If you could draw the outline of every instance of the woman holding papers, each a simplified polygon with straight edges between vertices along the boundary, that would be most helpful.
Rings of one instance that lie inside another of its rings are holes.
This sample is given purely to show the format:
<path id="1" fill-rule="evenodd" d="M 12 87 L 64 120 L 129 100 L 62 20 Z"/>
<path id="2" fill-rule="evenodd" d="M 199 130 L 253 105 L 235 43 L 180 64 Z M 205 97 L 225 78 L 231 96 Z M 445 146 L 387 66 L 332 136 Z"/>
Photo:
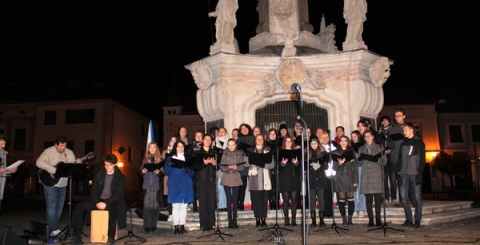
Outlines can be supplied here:
<path id="1" fill-rule="evenodd" d="M 252 207 L 256 221 L 256 227 L 262 226 L 263 227 L 267 226 L 265 219 L 267 216 L 267 205 L 269 192 L 272 188 L 269 174 L 269 170 L 274 168 L 274 159 L 263 135 L 261 134 L 255 136 L 255 144 L 247 150 L 245 160 L 245 167 L 248 168 L 249 188 L 252 203 Z"/>
<path id="2" fill-rule="evenodd" d="M 240 172 L 242 172 L 244 168 L 244 154 L 243 150 L 236 150 L 237 145 L 236 144 L 235 139 L 232 138 L 227 141 L 227 149 L 223 153 L 221 160 L 220 166 L 220 170 L 223 172 L 223 176 L 221 180 L 221 184 L 223 187 L 226 195 L 226 199 L 228 218 L 228 228 L 230 229 L 234 228 L 235 229 L 239 228 L 237 222 L 238 200 L 239 187 L 243 184 L 242 183 Z"/>
<path id="3" fill-rule="evenodd" d="M 377 226 L 382 226 L 380 213 L 381 215 L 382 195 L 383 191 L 382 166 L 386 164 L 387 159 L 383 151 L 384 151 L 383 147 L 374 141 L 375 135 L 372 131 L 367 129 L 364 133 L 365 144 L 358 149 L 358 159 L 362 165 L 362 169 L 360 193 L 365 195 L 367 212 L 369 219 L 368 227 L 374 227 L 373 218 L 373 202 L 375 202 L 375 218 Z"/>
<path id="4" fill-rule="evenodd" d="M 172 218 L 175 229 L 173 234 L 182 234 L 186 233 L 184 226 L 186 222 L 187 210 L 187 205 L 194 201 L 193 182 L 192 178 L 195 172 L 187 164 L 188 160 L 185 154 L 185 143 L 182 141 L 176 141 L 173 147 L 171 154 L 165 159 L 165 173 L 168 177 L 168 203 L 172 203 Z"/>
<path id="5" fill-rule="evenodd" d="M 199 204 L 199 209 L 200 227 L 203 231 L 212 230 L 215 225 L 215 211 L 217 203 L 217 180 L 216 176 L 217 166 L 217 160 L 212 146 L 213 144 L 213 136 L 210 134 L 204 134 L 202 141 L 202 149 L 196 153 L 195 159 L 196 181 L 196 187 Z"/>
<path id="6" fill-rule="evenodd" d="M 140 170 L 143 177 L 143 183 L 142 188 L 144 191 L 143 216 L 143 227 L 146 233 L 153 232 L 157 229 L 157 225 L 159 214 L 159 203 L 158 196 L 160 188 L 160 180 L 159 176 L 160 172 L 161 152 L 156 142 L 150 142 L 147 147 L 147 151 L 143 160 Z M 157 166 L 159 168 L 154 168 Z"/>
<path id="7" fill-rule="evenodd" d="M 316 221 L 316 203 L 318 200 L 319 218 L 319 226 L 325 227 L 326 225 L 324 219 L 323 213 L 325 205 L 324 190 L 328 185 L 329 180 L 326 176 L 325 170 L 329 169 L 328 168 L 328 164 L 324 161 L 320 157 L 327 153 L 326 152 L 324 147 L 319 144 L 319 140 L 316 138 L 312 138 L 310 141 L 309 160 L 310 158 L 309 168 L 309 187 L 310 191 L 309 196 L 309 204 L 312 222 L 312 226 L 317 226 Z"/>
<path id="8" fill-rule="evenodd" d="M 334 190 L 337 194 L 339 206 L 339 210 L 342 217 L 343 225 L 353 225 L 352 221 L 352 217 L 355 210 L 354 193 L 358 185 L 359 180 L 358 175 L 358 161 L 351 145 L 350 140 L 347 136 L 343 135 L 339 139 L 340 148 L 331 154 L 334 161 L 334 167 L 336 170 L 336 177 L 334 181 Z M 348 222 L 346 215 L 346 202 L 348 202 Z"/>
<path id="9" fill-rule="evenodd" d="M 286 135 L 283 139 L 282 146 L 279 153 L 280 166 L 279 167 L 279 191 L 281 192 L 283 201 L 283 210 L 284 214 L 285 226 L 296 226 L 297 201 L 298 193 L 301 189 L 300 174 L 301 176 L 300 163 L 301 159 L 294 153 L 295 149 L 295 138 L 290 135 Z M 288 214 L 289 202 L 291 202 L 291 212 L 292 222 L 290 223 L 289 215 Z M 301 153 L 301 149 L 297 149 Z"/>

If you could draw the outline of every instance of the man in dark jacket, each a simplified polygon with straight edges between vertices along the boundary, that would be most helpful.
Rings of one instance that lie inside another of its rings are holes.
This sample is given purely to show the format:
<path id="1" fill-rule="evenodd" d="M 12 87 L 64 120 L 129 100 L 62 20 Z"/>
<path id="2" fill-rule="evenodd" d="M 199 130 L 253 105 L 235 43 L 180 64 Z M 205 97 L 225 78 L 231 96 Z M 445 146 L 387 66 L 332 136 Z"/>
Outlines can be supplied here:
<path id="1" fill-rule="evenodd" d="M 126 184 L 124 176 L 116 165 L 117 161 L 118 161 L 116 156 L 112 154 L 108 154 L 104 159 L 104 167 L 96 175 L 91 190 L 92 201 L 84 201 L 77 204 L 75 208 L 73 219 L 73 236 L 72 243 L 73 245 L 82 244 L 81 235 L 84 222 L 84 214 L 93 210 L 107 210 L 109 215 L 108 226 L 108 238 L 107 245 L 113 245 L 115 242 L 115 237 L 117 222 L 120 229 L 126 226 L 126 213 L 125 194 Z"/>
<path id="2" fill-rule="evenodd" d="M 419 137 L 415 135 L 415 128 L 413 124 L 409 123 L 405 123 L 403 126 L 403 133 L 405 137 L 402 144 L 400 145 L 398 159 L 398 164 L 397 168 L 399 176 L 400 191 L 406 217 L 406 220 L 403 225 L 406 226 L 412 226 L 419 229 L 422 217 L 422 182 L 423 172 L 425 165 L 425 144 Z M 408 189 L 413 190 L 413 195 L 416 203 L 415 210 L 415 219 L 413 223 L 411 206 L 408 200 Z"/>

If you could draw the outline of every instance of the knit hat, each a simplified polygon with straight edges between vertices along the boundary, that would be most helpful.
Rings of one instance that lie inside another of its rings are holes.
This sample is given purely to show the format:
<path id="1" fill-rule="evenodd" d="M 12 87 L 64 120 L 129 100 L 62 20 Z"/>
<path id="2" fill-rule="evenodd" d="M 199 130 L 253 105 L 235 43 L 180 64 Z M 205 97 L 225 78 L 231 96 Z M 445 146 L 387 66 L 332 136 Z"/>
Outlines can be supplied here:
<path id="1" fill-rule="evenodd" d="M 288 133 L 288 127 L 285 123 L 281 123 L 279 127 L 279 133 L 282 129 L 286 129 Z"/>
<path id="2" fill-rule="evenodd" d="M 314 142 L 319 143 L 319 142 L 318 138 L 311 138 L 310 141 L 310 143 Z"/>

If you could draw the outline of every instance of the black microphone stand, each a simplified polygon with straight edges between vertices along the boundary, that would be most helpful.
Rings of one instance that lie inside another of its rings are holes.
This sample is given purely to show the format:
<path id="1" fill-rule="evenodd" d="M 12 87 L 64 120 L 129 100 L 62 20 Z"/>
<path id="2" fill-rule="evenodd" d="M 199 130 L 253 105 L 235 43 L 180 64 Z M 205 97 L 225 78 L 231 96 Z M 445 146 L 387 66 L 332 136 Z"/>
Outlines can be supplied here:
<path id="1" fill-rule="evenodd" d="M 279 193 L 278 187 L 279 183 L 279 164 L 278 166 L 279 160 L 278 162 L 279 155 L 279 151 L 280 147 L 278 145 L 278 141 L 279 140 L 275 139 L 276 145 L 276 158 L 275 169 L 276 177 L 275 200 L 276 209 L 275 214 L 275 223 L 273 227 L 263 228 L 259 230 L 261 231 L 274 229 L 276 231 L 272 234 L 277 237 L 281 237 L 282 235 L 281 231 L 278 230 L 292 231 L 294 230 L 280 227 L 278 223 L 278 213 L 279 205 L 278 207 L 279 199 L 278 201 Z"/>
<path id="2" fill-rule="evenodd" d="M 335 211 L 333 206 L 332 209 L 332 223 L 331 228 L 333 229 L 340 235 L 339 230 L 350 230 L 347 228 L 338 226 L 336 223 L 335 218 Z M 331 155 L 332 147 L 332 142 L 329 138 L 329 148 L 328 152 L 329 156 L 329 162 L 326 164 L 332 164 L 332 170 L 333 168 L 333 164 Z M 329 177 L 330 179 L 331 188 L 332 196 L 332 201 L 333 203 L 334 195 L 334 190 L 333 186 L 334 186 L 333 180 L 334 176 L 333 175 Z"/>
<path id="3" fill-rule="evenodd" d="M 302 152 L 301 167 L 301 184 L 302 208 L 302 244 L 305 245 L 307 244 L 307 236 L 308 230 L 307 232 L 306 217 L 306 207 L 305 198 L 306 194 L 305 167 L 305 147 L 304 142 L 305 138 L 304 135 L 306 134 L 307 128 L 306 124 L 302 116 L 303 112 L 303 105 L 301 99 L 301 89 L 299 84 L 295 83 L 291 85 L 292 91 L 296 93 L 297 99 L 298 113 L 297 120 L 301 122 L 302 126 L 301 145 Z"/>
<path id="4" fill-rule="evenodd" d="M 229 236 L 233 236 L 232 234 L 228 234 L 220 231 L 219 214 L 219 210 L 220 209 L 216 208 L 216 226 L 213 234 L 209 234 L 196 238 L 198 239 L 211 236 L 214 235 L 218 235 L 224 242 L 225 240 L 223 236 L 224 235 Z M 217 191 L 216 192 L 216 203 L 218 207 L 219 198 L 218 197 L 218 182 L 217 165 L 218 167 L 220 163 L 218 161 L 214 167 L 215 169 L 215 187 Z M 213 150 L 215 159 L 219 159 L 217 158 L 216 149 L 216 145 L 214 142 L 214 146 Z"/>
<path id="5" fill-rule="evenodd" d="M 384 236 L 386 236 L 386 231 L 388 230 L 392 230 L 396 231 L 405 232 L 405 230 L 393 228 L 388 226 L 386 219 L 386 209 L 385 194 L 385 190 L 386 189 L 382 188 L 382 192 L 383 208 L 383 222 L 381 227 L 372 228 L 366 231 L 371 231 L 378 230 L 382 229 L 384 232 Z M 384 170 L 384 165 L 381 165 L 381 168 L 382 180 L 385 181 Z"/>

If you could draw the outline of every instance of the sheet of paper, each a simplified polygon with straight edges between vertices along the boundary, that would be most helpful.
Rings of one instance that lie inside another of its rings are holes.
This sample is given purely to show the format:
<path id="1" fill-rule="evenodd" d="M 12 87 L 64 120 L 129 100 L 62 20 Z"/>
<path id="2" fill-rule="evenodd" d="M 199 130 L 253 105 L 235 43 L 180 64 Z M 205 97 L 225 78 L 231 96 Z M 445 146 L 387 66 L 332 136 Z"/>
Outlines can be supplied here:
<path id="1" fill-rule="evenodd" d="M 26 160 L 19 160 L 14 163 L 8 166 L 7 169 L 11 170 L 12 169 L 17 167 L 25 161 Z"/>

